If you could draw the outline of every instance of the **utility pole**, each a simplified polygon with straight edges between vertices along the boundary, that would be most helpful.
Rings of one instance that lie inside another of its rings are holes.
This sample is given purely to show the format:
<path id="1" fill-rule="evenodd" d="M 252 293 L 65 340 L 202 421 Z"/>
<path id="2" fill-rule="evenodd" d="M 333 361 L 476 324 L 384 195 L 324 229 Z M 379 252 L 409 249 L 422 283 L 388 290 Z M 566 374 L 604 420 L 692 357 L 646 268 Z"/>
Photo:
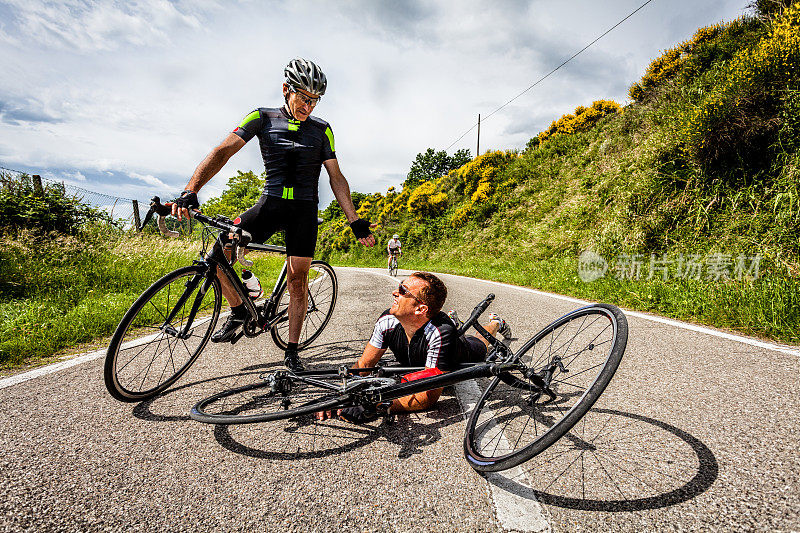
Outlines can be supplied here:
<path id="1" fill-rule="evenodd" d="M 478 114 L 478 118 L 477 137 L 477 141 L 476 156 L 477 158 L 480 154 L 480 114 Z"/>

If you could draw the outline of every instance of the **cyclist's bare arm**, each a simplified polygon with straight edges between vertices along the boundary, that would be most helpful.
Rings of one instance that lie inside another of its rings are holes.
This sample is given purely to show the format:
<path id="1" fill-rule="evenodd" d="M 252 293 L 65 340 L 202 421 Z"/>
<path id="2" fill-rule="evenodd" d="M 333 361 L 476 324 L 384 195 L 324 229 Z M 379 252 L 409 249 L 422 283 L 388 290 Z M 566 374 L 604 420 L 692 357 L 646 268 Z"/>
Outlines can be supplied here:
<path id="1" fill-rule="evenodd" d="M 439 388 L 431 390 L 417 393 L 394 400 L 393 400 L 388 412 L 390 413 L 409 412 L 424 410 L 433 406 L 439 398 L 442 392 L 443 388 Z"/>
<path id="2" fill-rule="evenodd" d="M 353 367 L 354 368 L 368 368 L 375 367 L 381 358 L 386 353 L 386 349 L 377 348 L 369 343 L 367 343 L 362 354 L 362 355 Z"/>
<path id="3" fill-rule="evenodd" d="M 230 133 L 223 141 L 208 154 L 195 170 L 185 190 L 197 193 L 200 189 L 218 173 L 231 157 L 235 154 L 246 144 L 244 140 L 234 133 Z M 172 210 L 172 214 L 180 220 L 183 216 L 188 218 L 188 209 L 183 208 L 179 210 L 174 204 Z"/>
<path id="4" fill-rule="evenodd" d="M 426 409 L 432 406 L 438 399 L 441 394 L 442 388 L 431 390 L 413 394 L 408 396 L 393 400 L 389 409 L 389 413 L 408 412 L 417 411 Z M 380 359 L 387 350 L 372 346 L 368 342 L 361 357 L 353 368 L 368 368 L 375 367 Z"/>
<path id="5" fill-rule="evenodd" d="M 341 171 L 337 159 L 330 159 L 323 162 L 329 177 L 330 185 L 336 199 L 345 214 L 348 224 L 359 218 L 352 201 L 349 185 Z M 369 247 L 374 246 L 375 242 L 374 234 L 364 238 L 358 239 L 361 244 Z"/>

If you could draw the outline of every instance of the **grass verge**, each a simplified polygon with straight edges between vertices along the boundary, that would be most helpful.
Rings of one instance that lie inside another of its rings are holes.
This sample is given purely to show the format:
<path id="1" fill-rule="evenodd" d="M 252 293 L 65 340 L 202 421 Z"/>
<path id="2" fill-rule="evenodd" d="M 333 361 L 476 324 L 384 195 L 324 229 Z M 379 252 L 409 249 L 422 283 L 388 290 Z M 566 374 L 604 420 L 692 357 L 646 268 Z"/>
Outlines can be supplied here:
<path id="1" fill-rule="evenodd" d="M 56 237 L 49 240 L 22 238 L 0 238 L 0 369 L 7 370 L 44 362 L 53 355 L 77 346 L 97 345 L 98 339 L 109 338 L 124 313 L 141 293 L 158 278 L 199 258 L 200 241 L 168 240 L 156 236 L 134 235 L 111 241 L 101 235 L 80 237 Z M 253 270 L 268 290 L 282 265 L 283 256 L 269 254 L 253 254 L 256 260 Z"/>

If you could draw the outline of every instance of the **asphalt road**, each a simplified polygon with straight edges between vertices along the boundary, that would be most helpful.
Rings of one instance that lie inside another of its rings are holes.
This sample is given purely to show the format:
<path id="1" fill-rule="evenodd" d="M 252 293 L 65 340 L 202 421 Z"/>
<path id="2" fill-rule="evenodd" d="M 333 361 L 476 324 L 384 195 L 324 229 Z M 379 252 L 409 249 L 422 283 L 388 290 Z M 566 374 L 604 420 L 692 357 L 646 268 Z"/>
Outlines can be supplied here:
<path id="1" fill-rule="evenodd" d="M 101 357 L 55 371 L 0 380 L 0 531 L 202 531 L 276 529 L 291 531 L 733 531 L 800 531 L 800 477 L 798 411 L 800 404 L 800 351 L 727 338 L 628 313 L 630 336 L 624 360 L 605 394 L 574 431 L 595 445 L 589 450 L 566 437 L 540 456 L 500 476 L 483 477 L 472 470 L 463 458 L 464 413 L 478 389 L 474 383 L 446 389 L 435 411 L 398 417 L 396 424 L 355 426 L 338 421 L 304 424 L 285 422 L 225 427 L 200 424 L 188 418 L 188 409 L 198 400 L 222 388 L 254 379 L 260 371 L 280 367 L 282 355 L 267 335 L 226 346 L 212 345 L 172 390 L 149 402 L 125 405 L 112 400 L 103 387 Z M 397 282 L 378 270 L 338 268 L 340 296 L 333 319 L 314 347 L 302 354 L 310 367 L 353 362 L 369 337 L 375 317 L 390 304 L 390 292 Z M 491 308 L 509 321 L 517 338 L 525 339 L 557 317 L 578 306 L 577 302 L 518 288 L 452 276 L 443 276 L 451 292 L 446 305 L 464 316 L 490 291 L 498 295 Z"/>

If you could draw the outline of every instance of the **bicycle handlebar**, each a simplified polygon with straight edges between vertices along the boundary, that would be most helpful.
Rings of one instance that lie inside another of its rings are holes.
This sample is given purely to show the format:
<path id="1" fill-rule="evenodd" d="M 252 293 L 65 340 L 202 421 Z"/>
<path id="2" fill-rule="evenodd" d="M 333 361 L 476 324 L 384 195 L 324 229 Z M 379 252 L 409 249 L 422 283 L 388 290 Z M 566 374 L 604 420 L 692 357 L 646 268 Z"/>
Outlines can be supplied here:
<path id="1" fill-rule="evenodd" d="M 218 217 L 210 217 L 203 214 L 198 209 L 189 209 L 189 215 L 205 224 L 218 228 L 233 235 L 232 239 L 236 252 L 237 259 L 244 266 L 248 268 L 254 264 L 244 257 L 244 251 L 249 243 L 252 242 L 252 235 L 241 228 L 229 223 L 229 220 Z M 178 232 L 172 231 L 167 228 L 165 222 L 165 217 L 172 213 L 171 207 L 163 204 L 158 196 L 151 197 L 150 208 L 138 230 L 141 230 L 152 217 L 154 213 L 158 216 L 157 224 L 160 231 L 165 237 L 175 238 L 179 236 Z"/>

